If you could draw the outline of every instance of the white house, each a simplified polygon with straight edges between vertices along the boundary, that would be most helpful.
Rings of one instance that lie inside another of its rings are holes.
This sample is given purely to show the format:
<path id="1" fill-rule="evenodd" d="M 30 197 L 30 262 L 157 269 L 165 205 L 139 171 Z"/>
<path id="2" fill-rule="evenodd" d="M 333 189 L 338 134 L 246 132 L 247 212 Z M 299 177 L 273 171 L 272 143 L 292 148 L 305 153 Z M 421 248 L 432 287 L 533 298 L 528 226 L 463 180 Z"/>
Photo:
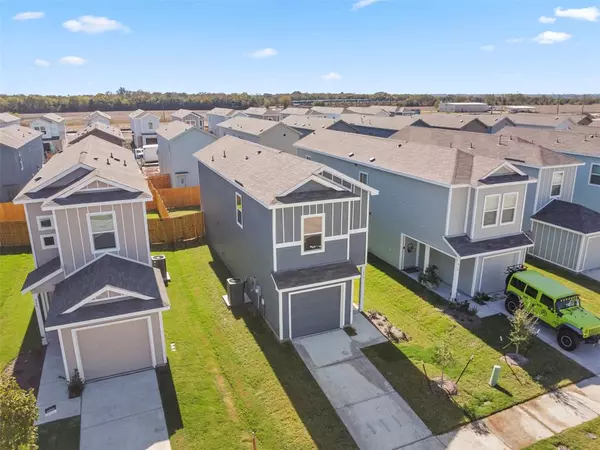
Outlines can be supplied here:
<path id="1" fill-rule="evenodd" d="M 99 111 L 95 111 L 88 114 L 84 117 L 84 121 L 86 126 L 92 125 L 94 123 L 102 123 L 106 125 L 110 125 L 111 116 L 103 112 Z"/>
<path id="2" fill-rule="evenodd" d="M 461 112 L 470 113 L 477 113 L 488 112 L 491 108 L 487 103 L 477 102 L 441 102 L 439 105 L 439 112 L 448 112 L 457 113 Z"/>
<path id="3" fill-rule="evenodd" d="M 191 125 L 201 130 L 204 130 L 204 117 L 200 114 L 196 112 L 185 109 L 180 109 L 171 114 L 172 121 L 180 121 L 189 125 Z"/>
<path id="4" fill-rule="evenodd" d="M 270 109 L 263 107 L 251 107 L 241 112 L 241 114 L 252 118 L 268 120 L 273 121 L 279 121 L 283 119 L 283 115 L 281 110 Z"/>
<path id="5" fill-rule="evenodd" d="M 0 113 L 0 128 L 1 128 L 12 125 L 19 125 L 20 123 L 20 118 L 9 113 L 3 112 L 5 113 Z"/>
<path id="6" fill-rule="evenodd" d="M 157 144 L 157 136 L 156 131 L 160 125 L 160 120 L 158 116 L 150 112 L 139 109 L 129 114 L 134 145 L 136 148 L 148 145 Z"/>
<path id="7" fill-rule="evenodd" d="M 296 155 L 296 150 L 293 145 L 297 141 L 303 136 L 301 132 L 281 122 L 276 121 L 259 119 L 241 116 L 237 116 L 219 124 L 217 136 L 221 137 L 229 135 L 238 138 L 270 147 Z"/>
<path id="8" fill-rule="evenodd" d="M 216 134 L 218 129 L 217 126 L 220 123 L 231 118 L 236 111 L 237 110 L 226 108 L 214 108 L 207 113 L 208 123 L 208 131 L 211 133 Z"/>
<path id="9" fill-rule="evenodd" d="M 46 152 L 55 153 L 62 150 L 67 145 L 66 132 L 66 120 L 65 118 L 54 113 L 49 113 L 35 119 L 30 123 L 30 127 L 42 133 L 42 137 L 44 149 Z"/>
<path id="10" fill-rule="evenodd" d="M 331 119 L 340 119 L 342 114 L 348 111 L 343 107 L 324 107 L 316 106 L 311 108 L 310 116 L 316 116 L 323 117 Z"/>

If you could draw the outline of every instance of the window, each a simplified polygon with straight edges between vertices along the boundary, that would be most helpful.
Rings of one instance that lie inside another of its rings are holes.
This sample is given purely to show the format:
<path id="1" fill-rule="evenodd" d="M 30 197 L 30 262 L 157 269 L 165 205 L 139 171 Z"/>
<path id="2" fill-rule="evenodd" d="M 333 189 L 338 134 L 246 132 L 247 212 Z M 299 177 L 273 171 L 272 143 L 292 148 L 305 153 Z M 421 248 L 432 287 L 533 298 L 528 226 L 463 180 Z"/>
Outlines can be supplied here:
<path id="1" fill-rule="evenodd" d="M 364 172 L 359 172 L 359 181 L 364 184 L 368 184 L 368 174 Z"/>
<path id="2" fill-rule="evenodd" d="M 527 286 L 525 291 L 526 295 L 527 295 L 533 298 L 537 298 L 538 292 L 538 290 L 530 286 Z"/>
<path id="3" fill-rule="evenodd" d="M 53 216 L 38 216 L 37 218 L 38 230 L 43 231 L 52 230 L 54 229 Z"/>
<path id="4" fill-rule="evenodd" d="M 564 172 L 562 171 L 557 171 L 559 172 L 554 172 L 552 175 L 551 194 L 551 198 L 561 197 L 560 196 L 562 191 L 562 187 L 564 179 Z"/>
<path id="5" fill-rule="evenodd" d="M 88 214 L 88 218 L 92 248 L 95 253 L 118 250 L 118 243 L 117 239 L 115 218 L 113 212 L 103 212 L 101 213 L 92 213 Z"/>
<path id="6" fill-rule="evenodd" d="M 308 155 L 307 155 L 304 157 L 308 160 L 312 160 L 312 156 Z"/>
<path id="7" fill-rule="evenodd" d="M 40 127 L 39 130 L 41 133 L 45 134 L 46 132 L 46 128 L 44 127 Z"/>
<path id="8" fill-rule="evenodd" d="M 235 194 L 236 210 L 236 223 L 241 227 L 239 228 L 243 228 L 243 204 L 241 195 L 238 193 Z"/>
<path id="9" fill-rule="evenodd" d="M 591 167 L 590 175 L 589 184 L 594 185 L 600 186 L 600 164 L 592 164 Z"/>
<path id="10" fill-rule="evenodd" d="M 510 284 L 515 288 L 520 291 L 523 292 L 525 291 L 526 285 L 525 283 L 517 278 L 513 277 L 511 280 Z"/>
<path id="11" fill-rule="evenodd" d="M 540 300 L 541 303 L 549 309 L 549 310 L 554 311 L 554 301 L 550 298 L 544 294 L 542 294 Z"/>
<path id="12" fill-rule="evenodd" d="M 34 128 L 36 131 L 40 131 L 40 127 L 39 126 L 35 126 Z"/>
<path id="13" fill-rule="evenodd" d="M 324 252 L 323 232 L 324 218 L 324 214 L 316 214 L 318 215 L 302 216 L 302 236 L 303 238 L 301 254 Z"/>
<path id="14" fill-rule="evenodd" d="M 152 122 L 148 122 L 148 129 L 152 130 L 153 128 L 153 124 Z"/>
<path id="15" fill-rule="evenodd" d="M 486 196 L 484 202 L 483 225 L 484 229 L 486 227 L 496 226 L 498 223 L 498 211 L 500 207 L 500 195 L 496 194 Z"/>
<path id="16" fill-rule="evenodd" d="M 500 223 L 503 225 L 512 224 L 515 222 L 516 214 L 516 210 L 518 195 L 517 193 L 508 193 L 503 195 L 501 216 Z"/>
<path id="17" fill-rule="evenodd" d="M 47 249 L 56 248 L 57 246 L 55 240 L 55 235 L 42 235 L 41 238 L 40 236 L 41 240 L 42 249 Z"/>

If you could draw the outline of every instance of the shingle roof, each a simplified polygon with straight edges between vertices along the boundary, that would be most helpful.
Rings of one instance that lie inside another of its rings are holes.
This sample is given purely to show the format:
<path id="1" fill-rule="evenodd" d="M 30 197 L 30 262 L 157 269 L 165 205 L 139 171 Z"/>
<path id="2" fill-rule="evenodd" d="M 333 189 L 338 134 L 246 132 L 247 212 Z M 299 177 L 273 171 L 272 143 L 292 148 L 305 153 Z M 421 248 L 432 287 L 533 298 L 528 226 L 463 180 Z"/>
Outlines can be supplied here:
<path id="1" fill-rule="evenodd" d="M 598 130 L 594 127 L 591 127 L 587 125 L 571 125 L 564 131 L 566 131 L 578 134 L 588 134 L 593 135 L 596 137 L 600 137 L 600 130 Z"/>
<path id="2" fill-rule="evenodd" d="M 14 149 L 18 149 L 29 142 L 41 136 L 43 134 L 33 129 L 26 127 L 22 127 L 19 125 L 10 125 L 0 129 L 0 144 Z"/>
<path id="3" fill-rule="evenodd" d="M 530 238 L 523 233 L 484 240 L 473 241 L 466 235 L 445 238 L 448 243 L 459 256 L 464 257 L 486 253 L 507 250 L 514 248 L 531 247 L 533 243 Z"/>
<path id="4" fill-rule="evenodd" d="M 523 114 L 513 114 L 507 115 L 516 126 L 533 126 L 553 128 L 558 126 L 566 121 L 572 123 L 568 116 L 547 115 L 536 113 L 527 113 Z"/>
<path id="5" fill-rule="evenodd" d="M 557 200 L 553 200 L 539 211 L 531 217 L 534 219 L 549 224 L 586 234 L 600 232 L 600 213 L 597 212 L 578 204 Z"/>
<path id="6" fill-rule="evenodd" d="M 297 116 L 291 115 L 282 120 L 281 123 L 294 128 L 309 130 L 324 129 L 328 128 L 339 120 L 321 117 L 301 116 Z"/>
<path id="7" fill-rule="evenodd" d="M 461 129 L 471 122 L 478 120 L 478 116 L 474 115 L 448 114 L 423 114 L 418 118 L 423 122 L 432 127 L 449 128 L 459 130 Z"/>
<path id="8" fill-rule="evenodd" d="M 105 134 L 110 135 L 125 142 L 125 137 L 119 128 L 109 125 L 102 123 L 95 122 L 87 126 L 79 131 L 70 139 L 69 143 L 72 144 L 76 143 L 90 135 L 95 129 Z"/>
<path id="9" fill-rule="evenodd" d="M 596 119 L 595 119 L 587 126 L 591 127 L 595 127 L 594 128 L 600 127 L 600 120 Z"/>
<path id="10" fill-rule="evenodd" d="M 580 134 L 567 131 L 559 131 L 516 127 L 505 130 L 507 135 L 519 139 L 534 143 L 553 150 L 568 153 L 590 155 L 596 156 L 600 155 L 600 137 L 593 137 L 593 134 Z"/>
<path id="11" fill-rule="evenodd" d="M 256 115 L 260 115 L 262 116 L 270 112 L 270 110 L 264 107 L 250 107 L 243 111 L 243 112 L 247 114 Z"/>
<path id="12" fill-rule="evenodd" d="M 505 125 L 514 126 L 514 123 L 510 119 L 510 118 L 505 115 L 491 114 L 483 114 L 476 116 L 479 120 L 489 127 L 494 126 L 503 121 L 505 122 Z"/>
<path id="13" fill-rule="evenodd" d="M 41 116 L 41 117 L 49 121 L 56 123 L 61 123 L 65 121 L 66 119 L 63 117 L 57 114 L 53 113 L 48 113 Z"/>
<path id="14" fill-rule="evenodd" d="M 0 123 L 10 123 L 14 122 L 19 123 L 20 121 L 20 117 L 18 117 L 6 112 L 2 112 L 4 113 L 0 113 Z"/>
<path id="15" fill-rule="evenodd" d="M 278 204 L 277 197 L 282 196 L 285 192 L 318 173 L 326 166 L 268 147 L 230 136 L 226 136 L 205 147 L 194 155 L 200 162 L 234 184 L 242 186 L 244 190 L 256 199 L 266 205 Z"/>
<path id="16" fill-rule="evenodd" d="M 163 137 L 168 140 L 171 140 L 191 129 L 192 129 L 196 132 L 202 133 L 211 137 L 214 139 L 218 139 L 214 135 L 206 132 L 197 128 L 192 125 L 177 120 L 175 121 L 169 122 L 163 125 L 157 130 L 157 134 Z"/>
<path id="17" fill-rule="evenodd" d="M 311 266 L 310 267 L 279 272 L 271 272 L 278 290 L 289 289 L 319 283 L 360 276 L 360 273 L 357 268 L 356 264 L 350 261 L 324 265 Z"/>
<path id="18" fill-rule="evenodd" d="M 540 167 L 548 166 L 583 164 L 575 158 L 547 149 L 541 146 L 529 143 L 516 139 L 512 139 L 501 131 L 493 135 L 481 133 L 419 127 L 407 127 L 394 134 L 389 138 L 407 142 L 417 142 L 460 149 L 469 153 L 512 162 L 516 163 L 520 162 Z"/>
<path id="19" fill-rule="evenodd" d="M 311 113 L 330 114 L 340 114 L 344 113 L 345 109 L 346 108 L 340 107 L 327 107 L 315 106 L 311 108 Z"/>
<path id="20" fill-rule="evenodd" d="M 469 184 L 475 184 L 480 179 L 506 162 L 500 160 L 471 154 L 458 149 L 414 142 L 402 143 L 396 140 L 380 138 L 351 133 L 328 130 L 319 130 L 294 143 L 295 147 L 307 149 L 332 155 L 351 161 L 388 170 L 399 174 L 448 185 Z"/>
<path id="21" fill-rule="evenodd" d="M 238 131 L 257 136 L 259 136 L 266 131 L 276 126 L 287 126 L 280 122 L 242 116 L 237 116 L 218 124 L 218 127 Z M 297 133 L 294 129 L 293 131 Z"/>
<path id="22" fill-rule="evenodd" d="M 310 109 L 309 108 L 289 107 L 282 111 L 282 114 L 295 115 L 301 116 L 308 115 L 310 111 Z"/>
<path id="23" fill-rule="evenodd" d="M 378 106 L 372 105 L 374 106 L 363 107 L 353 106 L 347 108 L 347 111 L 357 114 L 366 115 L 374 115 L 383 112 L 389 115 L 390 110 Z"/>
<path id="24" fill-rule="evenodd" d="M 417 116 L 399 116 L 387 117 L 367 116 L 355 114 L 342 114 L 341 119 L 351 125 L 367 127 L 390 130 L 400 130 L 415 123 L 421 119 Z"/>
<path id="25" fill-rule="evenodd" d="M 207 112 L 209 113 L 206 114 L 211 115 L 223 116 L 225 117 L 229 116 L 235 112 L 237 110 L 225 108 L 219 108 L 217 107 Z"/>
<path id="26" fill-rule="evenodd" d="M 136 118 L 144 113 L 145 113 L 145 111 L 141 109 L 136 109 L 138 110 L 134 111 L 128 115 L 131 118 Z"/>
<path id="27" fill-rule="evenodd" d="M 201 115 L 193 111 L 185 109 L 179 109 L 171 114 L 172 117 L 177 118 L 183 119 L 185 117 L 191 114 L 194 114 L 198 116 L 202 116 Z"/>
<path id="28" fill-rule="evenodd" d="M 111 118 L 111 116 L 106 113 L 99 111 L 93 111 L 95 112 L 90 112 L 90 113 L 86 115 L 84 119 L 86 119 L 86 120 L 96 115 L 99 115 L 110 120 Z"/>
<path id="29" fill-rule="evenodd" d="M 24 283 L 22 287 L 22 291 L 27 291 L 33 286 L 51 275 L 60 271 L 62 269 L 60 256 L 58 256 L 36 268 L 28 274 Z"/>

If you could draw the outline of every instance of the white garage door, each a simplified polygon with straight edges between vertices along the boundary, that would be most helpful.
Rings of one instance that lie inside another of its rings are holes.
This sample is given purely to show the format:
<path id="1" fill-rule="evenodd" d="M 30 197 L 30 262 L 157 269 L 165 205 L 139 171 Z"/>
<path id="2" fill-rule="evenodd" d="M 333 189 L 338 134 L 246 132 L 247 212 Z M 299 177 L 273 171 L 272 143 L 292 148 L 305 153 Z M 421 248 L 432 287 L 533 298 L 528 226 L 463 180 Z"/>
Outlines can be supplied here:
<path id="1" fill-rule="evenodd" d="M 506 269 L 508 266 L 515 265 L 520 263 L 520 252 L 512 252 L 514 253 L 503 254 L 490 257 L 484 257 L 481 274 L 479 291 L 484 292 L 489 294 L 505 290 Z"/>
<path id="2" fill-rule="evenodd" d="M 87 380 L 95 378 L 103 377 L 146 368 L 153 366 L 148 324 L 148 318 L 134 320 L 89 328 L 76 331 L 78 345 L 83 372 L 82 376 Z"/>

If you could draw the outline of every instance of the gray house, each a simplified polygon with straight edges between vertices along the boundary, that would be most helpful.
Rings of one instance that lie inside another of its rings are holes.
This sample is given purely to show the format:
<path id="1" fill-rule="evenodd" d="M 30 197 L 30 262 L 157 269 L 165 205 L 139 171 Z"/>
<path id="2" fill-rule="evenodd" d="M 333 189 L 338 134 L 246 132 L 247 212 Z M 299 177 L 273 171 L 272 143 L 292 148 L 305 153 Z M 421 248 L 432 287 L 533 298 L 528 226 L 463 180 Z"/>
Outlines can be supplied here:
<path id="1" fill-rule="evenodd" d="M 517 127 L 550 130 L 554 130 L 558 131 L 567 129 L 576 124 L 570 118 L 570 116 L 564 115 L 553 115 L 534 113 L 525 113 L 523 114 L 511 114 L 508 116 L 515 125 Z"/>
<path id="2" fill-rule="evenodd" d="M 237 114 L 248 117 L 258 119 L 273 121 L 280 121 L 283 117 L 282 111 L 263 107 L 250 107 L 243 111 L 239 111 Z"/>
<path id="3" fill-rule="evenodd" d="M 125 142 L 125 138 L 121 130 L 117 127 L 99 122 L 95 122 L 79 130 L 70 140 L 68 145 L 73 145 L 90 136 L 94 136 L 116 145 L 123 146 Z"/>
<path id="4" fill-rule="evenodd" d="M 186 124 L 191 125 L 201 130 L 204 130 L 204 116 L 196 112 L 184 109 L 180 109 L 171 114 L 172 121 L 180 121 Z"/>
<path id="5" fill-rule="evenodd" d="M 38 326 L 43 344 L 53 346 L 62 357 L 65 378 L 69 380 L 76 369 L 85 380 L 115 375 L 165 364 L 167 360 L 161 313 L 169 308 L 169 301 L 160 270 L 152 268 L 146 217 L 146 202 L 152 199 L 148 186 L 131 152 L 97 137 L 90 136 L 51 158 L 15 198 L 14 203 L 24 204 L 35 268 L 26 276 L 21 292 L 33 294 Z"/>
<path id="6" fill-rule="evenodd" d="M 33 129 L 16 125 L 11 125 L 6 127 L 0 128 L 0 202 L 10 202 L 18 193 L 31 179 L 43 165 L 45 159 L 43 146 L 42 133 Z"/>
<path id="7" fill-rule="evenodd" d="M 331 119 L 322 117 L 310 116 L 302 116 L 290 115 L 280 122 L 294 129 L 300 133 L 302 138 L 307 135 L 318 129 L 329 129 L 333 130 L 354 133 L 358 131 L 343 120 Z"/>
<path id="8" fill-rule="evenodd" d="M 364 289 L 369 217 L 367 213 L 370 199 L 377 191 L 323 165 L 244 140 L 227 135 L 197 153 L 201 191 L 207 237 L 210 245 L 234 275 L 245 280 L 246 301 L 253 303 L 280 341 L 342 327 L 353 322 L 353 280 L 361 279 L 358 309 L 362 310 L 364 303 Z"/>
<path id="9" fill-rule="evenodd" d="M 231 118 L 237 111 L 233 109 L 223 108 L 214 108 L 207 113 L 208 130 L 210 133 L 217 134 L 218 130 L 217 128 L 218 124 Z"/>
<path id="10" fill-rule="evenodd" d="M 296 107 L 290 107 L 283 109 L 281 112 L 282 117 L 285 118 L 291 116 L 305 116 L 309 114 L 310 113 L 310 109 L 308 108 Z"/>
<path id="11" fill-rule="evenodd" d="M 3 128 L 9 126 L 15 125 L 19 125 L 21 120 L 20 117 L 11 114 L 6 112 L 2 112 L 1 114 L 0 112 L 0 128 Z"/>
<path id="12" fill-rule="evenodd" d="M 237 116 L 217 125 L 218 131 L 216 136 L 232 136 L 271 147 L 283 151 L 290 153 L 295 154 L 294 143 L 301 138 L 302 133 L 293 128 L 288 126 L 281 122 L 254 118 L 242 116 Z"/>
<path id="13" fill-rule="evenodd" d="M 298 155 L 327 165 L 378 190 L 380 194 L 372 199 L 369 209 L 369 251 L 390 264 L 416 278 L 421 270 L 436 265 L 451 298 L 472 296 L 479 291 L 490 293 L 503 290 L 506 266 L 523 263 L 526 251 L 534 243 L 520 230 L 529 185 L 536 182 L 508 161 L 476 155 L 457 149 L 413 142 L 404 143 L 393 140 L 324 130 L 320 130 L 297 142 Z"/>
<path id="14" fill-rule="evenodd" d="M 488 126 L 475 115 L 447 114 L 435 114 L 425 114 L 420 116 L 420 121 L 429 127 L 445 129 L 485 133 L 492 133 L 492 127 Z"/>
<path id="15" fill-rule="evenodd" d="M 515 125 L 513 121 L 507 116 L 495 114 L 485 114 L 481 115 L 477 115 L 477 119 L 486 125 L 489 129 L 489 133 L 494 134 L 502 130 L 506 127 L 514 127 Z"/>
<path id="16" fill-rule="evenodd" d="M 186 187 L 199 185 L 198 174 L 196 170 L 197 160 L 193 157 L 194 153 L 212 143 L 217 139 L 214 135 L 199 129 L 193 125 L 178 121 L 173 121 L 163 126 L 157 130 L 158 140 L 158 161 L 161 174 L 169 174 L 172 187 Z"/>
<path id="17" fill-rule="evenodd" d="M 342 119 L 360 134 L 385 138 L 389 137 L 398 131 L 409 126 L 428 126 L 417 117 L 409 116 L 396 116 L 390 117 L 368 116 L 353 114 L 343 114 Z"/>

